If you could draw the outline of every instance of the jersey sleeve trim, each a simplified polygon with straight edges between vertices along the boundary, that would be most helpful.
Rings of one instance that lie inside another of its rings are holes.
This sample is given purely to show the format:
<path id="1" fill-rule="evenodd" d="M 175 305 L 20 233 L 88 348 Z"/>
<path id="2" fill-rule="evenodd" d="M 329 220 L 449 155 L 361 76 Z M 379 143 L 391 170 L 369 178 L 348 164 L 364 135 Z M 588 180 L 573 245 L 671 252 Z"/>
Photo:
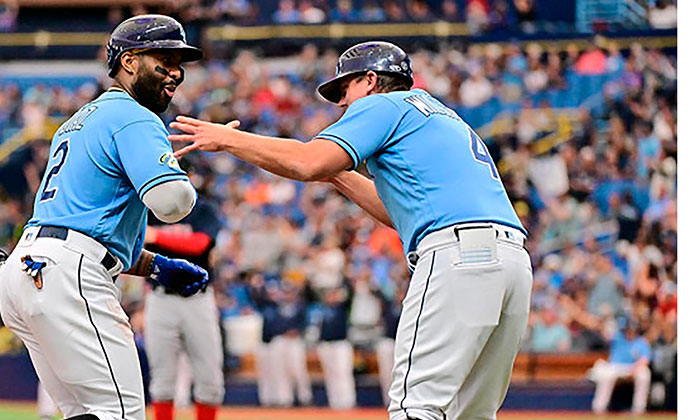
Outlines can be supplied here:
<path id="1" fill-rule="evenodd" d="M 327 133 L 321 133 L 314 138 L 316 139 L 323 139 L 331 141 L 337 144 L 341 147 L 346 151 L 353 161 L 353 166 L 348 170 L 354 170 L 361 162 L 359 153 L 356 150 L 349 142 L 342 138 L 333 134 Z"/>
<path id="2" fill-rule="evenodd" d="M 187 173 L 165 173 L 157 176 L 144 183 L 137 193 L 140 199 L 142 200 L 145 193 L 151 189 L 156 186 L 167 182 L 179 180 L 183 180 L 188 181 Z"/>

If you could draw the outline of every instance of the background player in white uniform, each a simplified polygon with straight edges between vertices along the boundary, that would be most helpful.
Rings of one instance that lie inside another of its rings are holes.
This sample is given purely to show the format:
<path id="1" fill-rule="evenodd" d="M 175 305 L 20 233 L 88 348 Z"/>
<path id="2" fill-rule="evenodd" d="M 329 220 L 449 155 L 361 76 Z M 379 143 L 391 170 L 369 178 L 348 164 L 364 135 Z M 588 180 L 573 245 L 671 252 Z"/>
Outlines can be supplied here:
<path id="1" fill-rule="evenodd" d="M 510 379 L 513 361 L 526 328 L 532 279 L 530 258 L 524 247 L 525 232 L 509 201 L 494 164 L 482 140 L 456 113 L 422 90 L 409 90 L 413 80 L 409 59 L 399 47 L 386 42 L 368 42 L 353 46 L 340 56 L 335 78 L 319 86 L 319 94 L 347 109 L 343 116 L 308 143 L 256 135 L 236 130 L 237 121 L 224 126 L 180 116 L 171 126 L 187 134 L 169 136 L 172 141 L 195 141 L 175 155 L 198 149 L 213 151 L 224 150 L 279 175 L 304 181 L 329 180 L 343 193 L 383 223 L 394 226 L 401 237 L 405 251 L 414 270 L 397 331 L 393 379 L 390 393 L 390 419 L 493 419 L 505 395 Z M 345 170 L 357 168 L 364 160 L 373 179 Z"/>
<path id="2" fill-rule="evenodd" d="M 204 292 L 191 297 L 180 297 L 178 293 L 154 283 L 152 292 L 147 295 L 145 305 L 145 341 L 151 378 L 149 388 L 155 420 L 173 420 L 176 383 L 179 379 L 181 354 L 185 355 L 190 369 L 194 383 L 194 393 L 196 420 L 215 420 L 218 407 L 224 399 L 223 352 L 218 310 L 215 303 L 214 288 L 210 287 Z M 149 215 L 149 219 L 145 239 L 145 249 L 173 258 L 183 258 L 209 270 L 209 255 L 216 242 L 216 238 L 221 226 L 215 206 L 200 195 L 197 204 L 188 216 L 177 224 L 165 225 Z M 182 167 L 190 173 L 188 162 Z"/>
<path id="3" fill-rule="evenodd" d="M 40 380 L 63 414 L 74 420 L 145 420 L 144 393 L 137 352 L 128 319 L 119 302 L 120 293 L 113 280 L 126 267 L 131 274 L 151 277 L 152 281 L 171 287 L 184 295 L 192 295 L 208 283 L 207 271 L 184 260 L 174 260 L 142 250 L 147 206 L 163 221 L 174 222 L 186 216 L 195 204 L 196 194 L 186 175 L 178 166 L 166 137 L 168 132 L 155 113 L 164 111 L 184 74 L 180 62 L 201 59 L 202 52 L 186 44 L 180 23 L 166 16 L 146 15 L 128 19 L 115 29 L 108 44 L 110 76 L 115 78 L 114 87 L 83 107 L 59 128 L 52 141 L 48 165 L 35 200 L 34 213 L 14 251 L 0 268 L 0 307 L 3 321 L 26 345 Z"/>

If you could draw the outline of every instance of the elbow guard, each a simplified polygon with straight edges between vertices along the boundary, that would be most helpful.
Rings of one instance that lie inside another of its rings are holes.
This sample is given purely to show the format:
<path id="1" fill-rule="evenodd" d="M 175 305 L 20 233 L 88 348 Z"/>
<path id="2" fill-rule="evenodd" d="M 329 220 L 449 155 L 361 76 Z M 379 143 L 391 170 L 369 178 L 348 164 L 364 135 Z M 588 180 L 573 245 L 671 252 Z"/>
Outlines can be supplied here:
<path id="1" fill-rule="evenodd" d="M 179 180 L 164 183 L 154 187 L 144 194 L 143 201 L 146 206 L 151 210 L 158 219 L 166 223 L 175 223 L 181 220 L 189 214 L 193 208 L 196 202 L 196 191 L 189 181 Z"/>

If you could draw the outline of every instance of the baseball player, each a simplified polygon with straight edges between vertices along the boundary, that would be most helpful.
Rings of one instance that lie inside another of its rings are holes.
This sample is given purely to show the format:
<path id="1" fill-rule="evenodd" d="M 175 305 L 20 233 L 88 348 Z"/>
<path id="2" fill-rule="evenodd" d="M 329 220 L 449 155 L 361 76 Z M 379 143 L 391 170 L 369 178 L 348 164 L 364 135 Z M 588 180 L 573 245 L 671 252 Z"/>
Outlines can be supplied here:
<path id="1" fill-rule="evenodd" d="M 181 62 L 200 60 L 202 52 L 186 43 L 182 26 L 172 18 L 158 15 L 142 15 L 125 20 L 114 30 L 107 45 L 109 74 L 114 80 L 112 87 L 95 100 L 85 105 L 61 126 L 53 137 L 48 165 L 36 196 L 33 213 L 15 249 L 0 269 L 0 306 L 5 323 L 25 344 L 41 382 L 64 415 L 72 420 L 145 420 L 144 393 L 136 347 L 128 319 L 119 302 L 120 293 L 114 281 L 121 272 L 146 277 L 185 296 L 192 295 L 208 284 L 208 274 L 202 268 L 183 260 L 171 259 L 142 250 L 148 208 L 164 222 L 176 222 L 186 216 L 195 204 L 196 192 L 174 157 L 165 126 L 156 114 L 165 110 L 184 75 Z"/>
<path id="2" fill-rule="evenodd" d="M 159 284 L 154 284 L 152 292 L 147 295 L 145 305 L 145 341 L 149 364 L 151 379 L 149 386 L 155 420 L 174 420 L 174 401 L 180 354 L 186 354 L 193 376 L 196 420 L 215 420 L 218 407 L 224 398 L 223 351 L 218 310 L 216 306 L 213 287 L 208 288 L 205 292 L 186 298 Z M 145 246 L 148 250 L 175 258 L 183 258 L 195 263 L 209 271 L 209 255 L 214 246 L 221 225 L 215 206 L 200 196 L 192 212 L 178 224 L 166 225 L 150 216 L 145 237 Z"/>
<path id="3" fill-rule="evenodd" d="M 403 50 L 391 43 L 375 41 L 355 45 L 340 55 L 335 77 L 317 88 L 321 96 L 345 109 L 344 115 L 309 142 L 266 137 L 237 130 L 238 122 L 220 125 L 181 116 L 171 126 L 185 133 L 168 137 L 173 141 L 193 141 L 175 155 L 181 155 L 196 149 L 227 152 L 278 175 L 304 181 L 327 180 L 374 217 L 397 230 L 413 273 L 398 326 L 389 409 L 391 420 L 494 419 L 508 388 L 512 365 L 527 324 L 532 277 L 531 262 L 524 245 L 526 233 L 510 203 L 494 163 L 483 141 L 455 112 L 421 89 L 411 89 L 413 81 L 410 60 Z M 352 171 L 365 161 L 372 180 Z"/>

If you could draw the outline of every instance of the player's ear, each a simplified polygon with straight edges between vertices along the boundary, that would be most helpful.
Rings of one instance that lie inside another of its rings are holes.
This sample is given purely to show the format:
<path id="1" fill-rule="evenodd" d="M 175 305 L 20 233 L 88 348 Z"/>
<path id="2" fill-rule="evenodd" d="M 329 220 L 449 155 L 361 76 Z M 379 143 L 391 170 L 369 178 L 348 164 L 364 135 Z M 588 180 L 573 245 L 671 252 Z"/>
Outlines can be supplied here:
<path id="1" fill-rule="evenodd" d="M 378 79 L 378 74 L 373 71 L 368 71 L 366 75 L 365 76 L 365 80 L 366 80 L 368 84 L 368 88 L 367 93 L 371 92 L 376 88 Z"/>
<path id="2" fill-rule="evenodd" d="M 122 53 L 120 60 L 120 65 L 127 73 L 131 75 L 135 74 L 138 66 L 138 59 L 137 55 L 129 51 Z"/>

